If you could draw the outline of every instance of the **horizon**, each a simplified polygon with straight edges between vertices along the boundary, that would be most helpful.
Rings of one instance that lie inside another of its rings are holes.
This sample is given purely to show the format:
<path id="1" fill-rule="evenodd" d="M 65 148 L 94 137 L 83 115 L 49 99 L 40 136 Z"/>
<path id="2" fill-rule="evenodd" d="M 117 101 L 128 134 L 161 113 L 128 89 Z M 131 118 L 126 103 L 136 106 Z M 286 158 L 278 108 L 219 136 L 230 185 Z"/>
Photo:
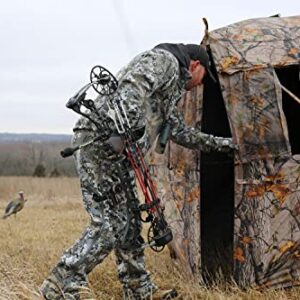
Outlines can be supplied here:
<path id="1" fill-rule="evenodd" d="M 72 132 L 71 134 L 65 133 L 56 133 L 40 132 L 4 132 L 0 131 L 0 134 L 10 134 L 27 135 L 72 135 Z"/>

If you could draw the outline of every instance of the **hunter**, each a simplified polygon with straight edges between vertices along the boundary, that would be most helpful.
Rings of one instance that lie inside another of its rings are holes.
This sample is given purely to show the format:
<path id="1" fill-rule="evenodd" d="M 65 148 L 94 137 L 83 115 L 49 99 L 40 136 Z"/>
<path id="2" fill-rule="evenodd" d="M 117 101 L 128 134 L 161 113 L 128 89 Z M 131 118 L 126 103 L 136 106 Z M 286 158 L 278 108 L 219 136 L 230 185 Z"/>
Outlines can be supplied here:
<path id="1" fill-rule="evenodd" d="M 142 226 L 138 211 L 139 203 L 134 173 L 126 156 L 117 154 L 114 148 L 109 142 L 101 141 L 76 152 L 75 157 L 77 169 L 80 179 L 84 205 L 90 216 L 90 223 L 81 236 L 72 247 L 65 251 L 59 261 L 42 284 L 41 291 L 46 300 L 80 299 L 80 292 L 88 287 L 88 274 L 114 250 L 119 278 L 122 286 L 124 299 L 167 299 L 169 290 L 160 290 L 152 280 L 149 272 L 145 266 L 144 252 L 145 244 L 141 234 Z M 204 48 L 194 44 L 174 44 L 164 43 L 157 46 L 136 56 L 116 75 L 119 83 L 118 92 L 125 107 L 129 121 L 144 155 L 148 151 L 161 131 L 167 120 L 171 125 L 170 139 L 179 144 L 186 147 L 203 151 L 218 151 L 229 152 L 236 147 L 230 138 L 217 137 L 200 132 L 198 129 L 186 126 L 181 115 L 175 106 L 185 92 L 202 84 L 205 76 L 212 76 L 209 66 L 209 57 Z M 81 117 L 74 127 L 73 145 L 78 145 L 95 138 L 98 134 L 98 128 L 87 118 Z M 116 129 L 114 123 L 107 115 L 108 108 L 105 104 L 104 97 L 100 96 L 94 101 L 99 112 L 98 117 L 105 124 L 106 136 L 116 136 Z M 120 176 L 127 179 L 127 187 L 130 186 L 131 194 L 125 192 L 122 183 Z"/>

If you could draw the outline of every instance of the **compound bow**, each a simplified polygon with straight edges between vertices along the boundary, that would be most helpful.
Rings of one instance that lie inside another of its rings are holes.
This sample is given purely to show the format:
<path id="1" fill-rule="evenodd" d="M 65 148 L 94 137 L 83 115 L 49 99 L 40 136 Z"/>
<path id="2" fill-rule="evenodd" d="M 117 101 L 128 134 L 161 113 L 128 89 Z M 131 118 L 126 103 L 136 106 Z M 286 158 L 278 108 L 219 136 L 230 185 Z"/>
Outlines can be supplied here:
<path id="1" fill-rule="evenodd" d="M 87 91 L 91 86 L 99 94 L 107 97 L 106 103 L 108 107 L 107 115 L 114 123 L 119 136 L 121 137 L 124 143 L 124 152 L 130 162 L 136 178 L 139 184 L 145 198 L 145 203 L 139 206 L 140 217 L 143 222 L 151 222 L 148 232 L 148 244 L 154 251 L 158 252 L 162 251 L 165 245 L 171 241 L 173 237 L 172 232 L 165 219 L 163 211 L 164 209 L 161 205 L 158 195 L 140 148 L 137 143 L 132 131 L 131 125 L 127 116 L 126 110 L 118 93 L 118 81 L 108 70 L 101 66 L 94 66 L 90 73 L 90 83 L 86 85 L 74 96 L 67 102 L 66 106 L 71 109 L 87 118 L 96 125 L 100 132 L 105 132 L 101 130 L 105 125 L 98 122 L 80 108 L 84 107 L 97 114 L 97 110 L 94 101 L 90 99 L 85 100 Z M 93 143 L 99 141 L 107 140 L 110 137 L 100 135 L 88 142 L 73 148 L 66 148 L 60 153 L 64 157 L 70 156 L 76 151 Z M 144 220 L 141 216 L 141 212 L 146 212 L 147 216 Z"/>

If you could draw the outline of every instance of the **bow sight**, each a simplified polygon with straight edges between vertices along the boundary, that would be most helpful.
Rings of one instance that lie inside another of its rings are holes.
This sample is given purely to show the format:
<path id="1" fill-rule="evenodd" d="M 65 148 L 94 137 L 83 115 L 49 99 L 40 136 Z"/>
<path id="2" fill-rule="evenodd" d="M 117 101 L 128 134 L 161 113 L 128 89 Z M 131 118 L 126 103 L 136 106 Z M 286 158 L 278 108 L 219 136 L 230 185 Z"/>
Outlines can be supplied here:
<path id="1" fill-rule="evenodd" d="M 163 213 L 164 208 L 161 205 L 157 193 L 141 151 L 135 139 L 131 125 L 127 116 L 126 110 L 118 93 L 118 81 L 108 70 L 101 66 L 96 66 L 92 68 L 90 75 L 90 83 L 81 88 L 78 93 L 67 102 L 66 106 L 90 120 L 99 130 L 100 135 L 88 142 L 73 148 L 67 148 L 61 152 L 62 157 L 66 157 L 71 155 L 76 151 L 97 141 L 107 140 L 111 137 L 101 135 L 102 129 L 105 125 L 92 118 L 92 114 L 85 113 L 81 108 L 84 107 L 97 115 L 98 113 L 94 101 L 90 99 L 86 99 L 87 90 L 91 87 L 99 94 L 105 97 L 106 104 L 108 108 L 107 115 L 114 123 L 119 136 L 122 140 L 124 144 L 124 153 L 127 157 L 133 169 L 138 182 L 145 198 L 145 203 L 139 206 L 140 217 L 143 222 L 151 222 L 148 232 L 148 241 L 149 245 L 154 251 L 159 252 L 163 250 L 164 246 L 172 240 L 173 236 L 171 230 L 168 226 Z M 148 216 L 144 219 L 140 216 L 144 211 Z"/>

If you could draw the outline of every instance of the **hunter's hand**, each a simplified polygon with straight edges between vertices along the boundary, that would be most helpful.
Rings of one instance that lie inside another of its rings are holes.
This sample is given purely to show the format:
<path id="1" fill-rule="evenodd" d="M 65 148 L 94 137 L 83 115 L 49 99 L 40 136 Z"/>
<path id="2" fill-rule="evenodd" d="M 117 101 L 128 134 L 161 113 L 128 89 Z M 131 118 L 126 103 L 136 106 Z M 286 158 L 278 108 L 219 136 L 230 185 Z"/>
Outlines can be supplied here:
<path id="1" fill-rule="evenodd" d="M 238 145 L 233 143 L 232 138 L 216 138 L 218 139 L 217 144 L 218 144 L 217 149 L 217 151 L 224 152 L 231 152 L 233 150 L 237 151 L 239 149 Z"/>

